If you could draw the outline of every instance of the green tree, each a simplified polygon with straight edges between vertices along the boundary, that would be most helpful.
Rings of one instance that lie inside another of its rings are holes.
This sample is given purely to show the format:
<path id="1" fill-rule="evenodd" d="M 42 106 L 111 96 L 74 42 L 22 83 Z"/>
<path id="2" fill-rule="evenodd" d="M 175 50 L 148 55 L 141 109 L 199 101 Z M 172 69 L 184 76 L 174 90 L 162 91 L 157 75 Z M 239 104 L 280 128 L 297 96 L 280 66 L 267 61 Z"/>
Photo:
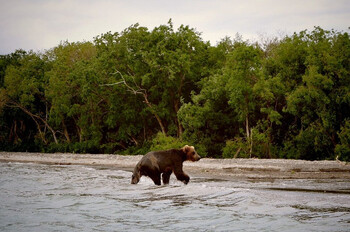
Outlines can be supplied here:
<path id="1" fill-rule="evenodd" d="M 46 81 L 44 75 L 47 65 L 44 57 L 40 57 L 40 55 L 31 52 L 24 55 L 18 60 L 18 65 L 9 65 L 6 70 L 6 74 L 4 80 L 4 89 L 1 90 L 2 94 L 6 100 L 2 104 L 10 108 L 14 108 L 19 109 L 33 120 L 35 124 L 41 140 L 44 144 L 48 143 L 46 136 L 46 130 L 50 131 L 53 139 L 57 143 L 56 133 L 47 121 L 49 104 L 44 94 L 44 89 L 47 82 Z"/>
<path id="2" fill-rule="evenodd" d="M 308 43 L 306 61 L 307 68 L 302 78 L 302 83 L 288 95 L 286 112 L 296 116 L 297 122 L 297 134 L 295 142 L 300 158 L 315 159 L 334 158 L 334 149 L 338 141 L 337 133 L 343 120 L 349 116 L 349 110 L 338 111 L 349 107 L 348 103 L 342 100 L 348 98 L 342 92 L 349 84 L 349 80 L 348 65 L 344 60 L 349 60 L 349 56 L 347 52 L 340 52 L 338 47 L 339 39 L 343 45 L 349 42 L 349 37 L 347 34 L 343 35 L 330 31 L 326 31 L 320 28 L 316 28 L 310 33 L 304 35 L 304 40 Z M 348 48 L 349 44 L 341 47 L 344 49 Z M 338 55 L 339 51 L 342 55 Z"/>
<path id="3" fill-rule="evenodd" d="M 273 39 L 261 44 L 244 41 L 238 36 L 234 39 L 225 36 L 215 47 L 203 41 L 199 32 L 192 28 L 183 25 L 175 30 L 171 21 L 150 30 L 135 24 L 118 33 L 108 32 L 96 37 L 93 42 L 62 43 L 43 54 L 19 50 L 14 53 L 0 57 L 0 148 L 14 150 L 93 152 L 145 152 L 150 149 L 162 149 L 189 143 L 194 144 L 201 154 L 216 157 L 239 157 L 319 159 L 335 159 L 348 160 L 349 146 L 348 138 L 350 111 L 350 40 L 348 33 L 324 30 L 318 26 L 311 32 L 306 30 L 280 39 Z"/>
<path id="4" fill-rule="evenodd" d="M 16 126 L 19 125 L 24 125 L 22 121 L 16 121 L 21 117 L 13 110 L 9 109 L 6 105 L 8 99 L 6 90 L 4 86 L 4 82 L 6 73 L 6 70 L 10 65 L 19 66 L 19 62 L 26 54 L 26 52 L 22 50 L 16 50 L 15 52 L 7 55 L 0 55 L 0 143 L 5 150 L 5 146 L 10 146 L 13 144 L 18 144 L 20 139 L 20 135 L 19 134 L 23 133 L 23 126 Z"/>
<path id="5" fill-rule="evenodd" d="M 237 113 L 239 122 L 244 124 L 246 140 L 250 148 L 249 153 L 251 157 L 253 149 L 252 120 L 254 123 L 254 112 L 257 106 L 255 97 L 254 88 L 255 84 L 261 79 L 262 71 L 262 56 L 263 54 L 261 48 L 256 45 L 249 45 L 244 42 L 237 42 L 235 49 L 230 53 L 224 71 L 224 75 L 228 78 L 226 89 L 228 95 L 230 107 Z"/>
<path id="6" fill-rule="evenodd" d="M 131 26 L 120 34 L 107 34 L 97 39 L 97 43 L 101 43 L 101 48 L 104 41 L 115 43 L 114 56 L 116 60 L 113 71 L 115 80 L 114 83 L 124 85 L 126 90 L 136 95 L 140 101 L 144 101 L 144 106 L 147 111 L 154 116 L 163 134 L 175 135 L 181 137 L 183 130 L 182 126 L 177 117 L 177 113 L 180 107 L 181 99 L 189 100 L 190 93 L 195 87 L 196 82 L 208 72 L 203 64 L 207 53 L 208 44 L 204 43 L 200 38 L 198 33 L 188 27 L 182 26 L 176 31 L 173 28 L 171 21 L 166 25 L 162 25 L 150 31 L 146 28 L 135 25 Z"/>
<path id="7" fill-rule="evenodd" d="M 74 43 L 64 42 L 50 51 L 49 50 L 48 55 L 52 61 L 52 69 L 46 73 L 48 84 L 46 88 L 46 96 L 51 101 L 50 120 L 59 130 L 63 132 L 66 142 L 70 143 L 73 139 L 75 142 L 92 141 L 98 146 L 101 138 L 100 123 L 100 113 L 98 105 L 100 100 L 98 90 L 98 80 L 96 80 L 96 73 L 93 66 L 93 61 L 96 54 L 96 50 L 93 44 L 89 42 L 79 43 Z"/>
<path id="8" fill-rule="evenodd" d="M 18 66 L 20 65 L 19 61 L 27 54 L 24 50 L 18 49 L 20 50 L 16 50 L 15 52 L 8 55 L 0 55 L 0 87 L 3 87 L 4 83 L 4 80 L 6 72 L 7 67 L 11 65 Z"/>
<path id="9" fill-rule="evenodd" d="M 204 147 L 202 150 L 211 156 L 220 157 L 221 155 L 220 151 L 226 139 L 233 137 L 238 131 L 237 115 L 230 109 L 228 102 L 229 100 L 226 91 L 227 80 L 224 75 L 216 74 L 202 80 L 202 87 L 200 93 L 192 95 L 192 102 L 184 103 L 180 109 L 178 115 L 185 129 L 184 138 L 192 143 L 199 144 Z"/>
<path id="10" fill-rule="evenodd" d="M 256 122 L 254 114 L 256 107 L 255 94 L 252 89 L 261 77 L 262 51 L 258 46 L 249 44 L 240 40 L 232 42 L 226 39 L 222 41 L 218 49 L 225 48 L 226 57 L 223 68 L 208 78 L 203 79 L 201 93 L 192 96 L 193 103 L 184 104 L 179 114 L 185 126 L 185 129 L 190 131 L 192 138 L 196 133 L 197 135 L 193 140 L 197 140 L 203 132 L 208 149 L 211 154 L 217 153 L 226 141 L 238 136 L 243 132 L 245 140 L 249 148 L 247 152 L 248 156 L 252 154 L 253 145 L 251 132 L 253 123 L 250 121 Z M 216 153 L 212 148 L 215 147 Z M 211 144 L 219 144 L 215 146 Z"/>

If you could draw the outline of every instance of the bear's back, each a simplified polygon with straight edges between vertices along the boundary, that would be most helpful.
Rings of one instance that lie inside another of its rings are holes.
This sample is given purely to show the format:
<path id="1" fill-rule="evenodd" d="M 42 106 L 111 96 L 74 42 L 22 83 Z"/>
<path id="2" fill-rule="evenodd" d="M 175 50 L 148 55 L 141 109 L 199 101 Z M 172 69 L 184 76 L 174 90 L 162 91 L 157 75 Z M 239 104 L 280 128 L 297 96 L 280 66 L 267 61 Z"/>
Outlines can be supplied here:
<path id="1" fill-rule="evenodd" d="M 178 165 L 183 162 L 183 158 L 181 153 L 182 152 L 176 149 L 169 149 L 171 150 L 157 151 L 152 151 L 144 155 L 140 162 L 144 164 L 148 163 L 149 165 L 151 163 L 153 167 L 157 166 L 162 170 L 168 167 L 173 167 L 174 165 Z"/>

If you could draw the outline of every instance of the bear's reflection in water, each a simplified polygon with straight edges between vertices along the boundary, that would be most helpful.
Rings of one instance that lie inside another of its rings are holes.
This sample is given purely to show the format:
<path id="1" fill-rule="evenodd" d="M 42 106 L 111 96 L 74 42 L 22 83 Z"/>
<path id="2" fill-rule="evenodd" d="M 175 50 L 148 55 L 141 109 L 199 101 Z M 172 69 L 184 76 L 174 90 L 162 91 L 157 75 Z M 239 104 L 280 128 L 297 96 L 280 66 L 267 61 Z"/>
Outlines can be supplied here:
<path id="1" fill-rule="evenodd" d="M 222 180 L 215 178 L 204 178 L 200 176 L 191 175 L 191 180 L 187 185 L 178 181 L 173 174 L 168 185 L 157 186 L 149 177 L 142 177 L 137 185 L 130 184 L 131 172 L 127 171 L 80 166 L 53 166 L 33 164 L 20 164 L 0 163 L 0 231 L 162 231 L 166 230 L 181 231 L 291 231 L 348 231 L 350 219 L 350 195 L 343 189 L 350 189 L 350 183 L 346 180 L 326 180 L 322 182 L 311 180 L 231 180 Z M 292 191 L 293 188 L 314 191 Z M 338 193 L 327 193 L 330 189 L 338 191 Z"/>

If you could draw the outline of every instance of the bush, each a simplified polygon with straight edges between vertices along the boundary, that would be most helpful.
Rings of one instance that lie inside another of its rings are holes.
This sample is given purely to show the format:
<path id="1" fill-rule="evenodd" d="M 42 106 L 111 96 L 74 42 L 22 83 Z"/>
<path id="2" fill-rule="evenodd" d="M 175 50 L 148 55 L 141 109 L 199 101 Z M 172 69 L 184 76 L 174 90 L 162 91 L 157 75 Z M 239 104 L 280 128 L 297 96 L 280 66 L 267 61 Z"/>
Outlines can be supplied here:
<path id="1" fill-rule="evenodd" d="M 177 149 L 182 147 L 186 145 L 186 142 L 183 141 L 178 138 L 170 137 L 172 136 L 167 136 L 160 132 L 158 133 L 157 133 L 153 140 L 152 139 L 150 150 L 156 151 L 161 150 L 166 150 L 175 148 Z"/>
<path id="2" fill-rule="evenodd" d="M 335 153 L 338 157 L 339 160 L 345 161 L 349 162 L 350 160 L 350 120 L 346 120 L 344 126 L 342 126 L 340 131 L 338 134 L 338 135 L 340 139 L 340 144 L 336 145 L 335 149 Z"/>
<path id="3" fill-rule="evenodd" d="M 343 161 L 350 162 L 350 147 L 349 145 L 345 145 L 341 144 L 342 145 L 337 145 L 335 149 L 335 153 L 338 158 L 338 159 Z"/>
<path id="4" fill-rule="evenodd" d="M 179 149 L 186 145 L 194 146 L 197 152 L 202 158 L 207 156 L 207 152 L 206 151 L 205 146 L 204 146 L 200 144 L 194 144 L 189 141 L 183 140 L 182 139 L 164 135 L 163 133 L 159 132 L 153 139 L 151 143 L 150 150 L 155 151 L 173 149 Z"/>
<path id="5" fill-rule="evenodd" d="M 56 152 L 60 152 L 65 153 L 63 152 L 78 153 L 101 153 L 100 147 L 99 144 L 93 141 L 83 141 L 85 142 L 67 143 L 63 143 L 59 144 L 53 143 L 50 144 L 46 147 L 45 148 L 44 152 L 52 153 Z"/>
<path id="6" fill-rule="evenodd" d="M 140 146 L 133 146 L 129 147 L 126 149 L 122 151 L 118 152 L 118 154 L 125 155 L 143 155 L 150 151 L 150 146 L 151 146 L 150 142 L 146 142 Z"/>
<path id="7" fill-rule="evenodd" d="M 249 146 L 246 141 L 239 137 L 240 138 L 235 138 L 234 140 L 230 140 L 226 141 L 226 144 L 224 148 L 223 147 L 223 152 L 222 156 L 225 158 L 249 158 Z"/>

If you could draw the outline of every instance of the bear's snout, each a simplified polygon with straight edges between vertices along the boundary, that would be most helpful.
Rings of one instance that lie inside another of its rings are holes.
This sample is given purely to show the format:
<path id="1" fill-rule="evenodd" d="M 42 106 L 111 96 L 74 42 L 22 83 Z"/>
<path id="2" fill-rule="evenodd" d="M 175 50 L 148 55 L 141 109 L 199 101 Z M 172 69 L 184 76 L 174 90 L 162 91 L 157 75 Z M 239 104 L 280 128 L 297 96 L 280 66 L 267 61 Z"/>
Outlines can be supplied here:
<path id="1" fill-rule="evenodd" d="M 140 179 L 139 175 L 132 175 L 131 185 L 132 184 L 137 184 L 138 183 Z"/>
<path id="2" fill-rule="evenodd" d="M 199 161 L 201 158 L 197 153 L 194 157 L 194 161 Z"/>

